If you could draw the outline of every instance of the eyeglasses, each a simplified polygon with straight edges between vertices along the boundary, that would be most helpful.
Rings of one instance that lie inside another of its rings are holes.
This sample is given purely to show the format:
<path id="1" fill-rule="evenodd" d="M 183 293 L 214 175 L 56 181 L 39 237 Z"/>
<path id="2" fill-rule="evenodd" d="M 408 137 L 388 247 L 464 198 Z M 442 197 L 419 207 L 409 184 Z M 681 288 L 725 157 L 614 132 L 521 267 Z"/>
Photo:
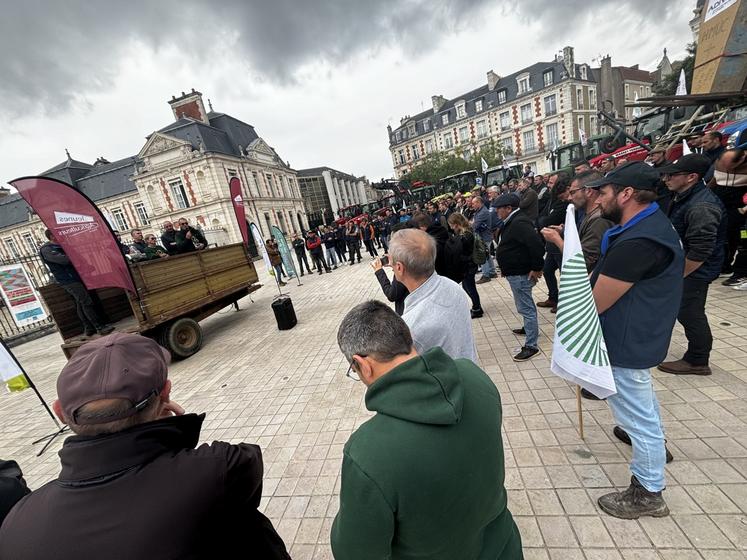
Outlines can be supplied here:
<path id="1" fill-rule="evenodd" d="M 346 372 L 345 376 L 355 381 L 360 381 L 360 378 L 353 368 L 353 362 L 351 362 Z"/>
<path id="2" fill-rule="evenodd" d="M 573 195 L 574 193 L 585 189 L 585 187 L 580 187 L 578 188 L 566 190 L 569 195 Z"/>

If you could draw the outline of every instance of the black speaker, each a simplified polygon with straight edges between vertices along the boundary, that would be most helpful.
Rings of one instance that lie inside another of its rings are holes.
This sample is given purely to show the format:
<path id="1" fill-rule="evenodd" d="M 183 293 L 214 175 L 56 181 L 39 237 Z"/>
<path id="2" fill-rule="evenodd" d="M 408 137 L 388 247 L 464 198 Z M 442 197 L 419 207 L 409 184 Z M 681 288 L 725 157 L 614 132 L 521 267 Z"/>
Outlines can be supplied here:
<path id="1" fill-rule="evenodd" d="M 297 319 L 290 296 L 282 296 L 275 299 L 271 305 L 276 319 L 277 325 L 279 330 L 288 330 L 294 327 L 297 323 Z"/>

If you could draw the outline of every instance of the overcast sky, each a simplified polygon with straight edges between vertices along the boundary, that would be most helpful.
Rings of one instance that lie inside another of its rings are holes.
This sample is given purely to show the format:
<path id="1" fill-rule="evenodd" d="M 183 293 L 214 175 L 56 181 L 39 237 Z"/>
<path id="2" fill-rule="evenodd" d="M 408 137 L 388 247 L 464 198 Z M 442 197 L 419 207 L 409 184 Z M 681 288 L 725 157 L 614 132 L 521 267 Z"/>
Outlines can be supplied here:
<path id="1" fill-rule="evenodd" d="M 166 101 L 194 87 L 219 110 L 247 122 L 296 169 L 325 165 L 373 179 L 392 176 L 386 125 L 398 126 L 400 117 L 428 108 L 435 93 L 451 98 L 485 83 L 488 69 L 505 76 L 537 61 L 548 61 L 567 44 L 575 47 L 575 60 L 596 66 L 599 55 L 611 54 L 613 65 L 635 65 L 653 71 L 665 46 L 674 61 L 692 39 L 689 25 L 695 0 L 528 0 L 506 2 L 473 0 L 301 0 L 193 2 L 182 0 L 90 2 L 80 0 L 3 2 L 0 26 L 0 183 L 22 175 L 37 174 L 64 160 L 66 147 L 74 158 L 91 163 L 99 156 L 112 160 L 136 154 L 145 143 L 145 136 L 174 120 Z"/>

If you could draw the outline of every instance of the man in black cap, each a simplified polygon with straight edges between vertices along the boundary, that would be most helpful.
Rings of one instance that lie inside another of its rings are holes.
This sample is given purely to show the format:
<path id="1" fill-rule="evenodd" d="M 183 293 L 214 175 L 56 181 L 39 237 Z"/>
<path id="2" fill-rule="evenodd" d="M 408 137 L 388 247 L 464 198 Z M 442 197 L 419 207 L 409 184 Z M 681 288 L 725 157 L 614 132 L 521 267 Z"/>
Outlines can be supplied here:
<path id="1" fill-rule="evenodd" d="M 497 214 L 503 223 L 498 240 L 496 256 L 502 276 L 506 278 L 511 288 L 517 311 L 523 318 L 523 327 L 512 330 L 516 335 L 526 335 L 525 343 L 519 353 L 513 357 L 514 361 L 526 361 L 538 353 L 538 328 L 537 309 L 532 296 L 532 289 L 542 275 L 544 250 L 544 245 L 531 220 L 520 208 L 521 201 L 518 195 L 513 193 L 506 193 L 497 197 L 494 202 Z"/>
<path id="2" fill-rule="evenodd" d="M 713 340 L 705 310 L 708 288 L 711 282 L 719 277 L 724 257 L 724 248 L 727 224 L 725 208 L 717 196 L 713 194 L 702 180 L 710 167 L 710 160 L 703 154 L 689 154 L 683 156 L 670 165 L 657 168 L 673 197 L 668 214 L 682 241 L 685 253 L 685 262 L 683 292 L 678 318 L 684 329 L 689 345 L 683 359 L 659 364 L 658 369 L 665 372 L 675 374 L 710 375 L 709 358 Z"/>
<path id="3" fill-rule="evenodd" d="M 627 490 L 604 495 L 597 500 L 602 510 L 615 517 L 634 520 L 641 516 L 663 517 L 670 513 L 661 493 L 665 486 L 664 469 L 667 455 L 658 404 L 652 384 L 650 368 L 661 363 L 667 352 L 682 293 L 684 255 L 679 237 L 667 218 L 657 207 L 655 185 L 659 175 L 644 162 L 631 162 L 620 166 L 599 180 L 587 183 L 587 188 L 600 188 L 599 202 L 603 216 L 618 225 L 605 232 L 602 241 L 600 258 L 590 277 L 591 284 L 617 391 L 607 399 L 617 424 L 613 434 L 627 443 L 632 441 L 631 484 Z"/>
<path id="4" fill-rule="evenodd" d="M 167 377 L 169 353 L 151 339 L 134 334 L 116 333 L 82 345 L 64 367 L 57 380 L 58 400 L 52 405 L 56 414 L 76 435 L 67 439 L 60 452 L 62 470 L 58 478 L 25 497 L 14 507 L 0 528 L 0 557 L 18 560 L 104 558 L 109 559 L 226 558 L 235 556 L 238 548 L 252 558 L 289 559 L 285 546 L 269 520 L 258 511 L 261 498 L 263 463 L 258 445 L 217 442 L 197 446 L 205 415 L 185 414 L 182 407 L 170 400 L 171 382 Z"/>

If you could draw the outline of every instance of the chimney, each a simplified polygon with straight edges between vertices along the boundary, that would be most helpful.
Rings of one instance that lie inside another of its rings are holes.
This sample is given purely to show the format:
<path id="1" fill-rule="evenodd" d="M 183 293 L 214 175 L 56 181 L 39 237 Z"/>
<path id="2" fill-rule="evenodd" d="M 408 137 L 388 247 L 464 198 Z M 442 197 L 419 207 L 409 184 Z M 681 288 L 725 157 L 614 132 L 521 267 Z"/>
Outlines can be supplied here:
<path id="1" fill-rule="evenodd" d="M 575 68 L 574 51 L 573 47 L 569 46 L 563 47 L 563 62 L 565 69 L 567 73 L 570 78 L 575 78 L 576 76 Z"/>
<path id="2" fill-rule="evenodd" d="M 598 103 L 601 108 L 606 101 L 614 102 L 613 79 L 611 60 L 610 55 L 608 54 L 600 60 Z"/>
<path id="3" fill-rule="evenodd" d="M 185 94 L 183 91 L 181 96 L 177 98 L 172 95 L 172 99 L 168 102 L 171 107 L 176 120 L 185 117 L 189 118 L 209 124 L 209 122 L 202 99 L 202 93 L 192 88 L 191 92 Z"/>
<path id="4" fill-rule="evenodd" d="M 487 72 L 487 82 L 490 91 L 494 90 L 498 83 L 501 77 L 498 75 L 491 69 L 491 70 Z"/>
<path id="5" fill-rule="evenodd" d="M 434 113 L 436 113 L 440 111 L 440 110 L 446 102 L 447 101 L 443 96 L 439 95 L 435 95 L 433 96 L 432 97 L 432 101 Z"/>
<path id="6" fill-rule="evenodd" d="M 9 195 L 10 191 L 10 189 L 0 186 L 0 199 L 5 197 Z"/>

